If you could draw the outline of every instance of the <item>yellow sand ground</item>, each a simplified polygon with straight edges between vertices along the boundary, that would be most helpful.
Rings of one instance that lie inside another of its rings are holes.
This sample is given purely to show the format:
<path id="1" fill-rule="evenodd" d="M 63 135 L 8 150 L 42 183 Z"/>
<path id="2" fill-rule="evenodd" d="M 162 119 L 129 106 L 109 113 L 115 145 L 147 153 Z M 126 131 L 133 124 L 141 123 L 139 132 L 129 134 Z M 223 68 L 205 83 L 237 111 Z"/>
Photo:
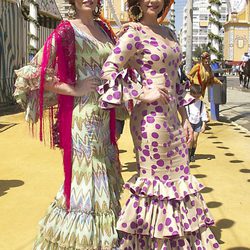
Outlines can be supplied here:
<path id="1" fill-rule="evenodd" d="M 49 149 L 30 136 L 22 114 L 13 115 L 0 117 L 0 250 L 30 250 L 38 229 L 38 222 L 43 216 L 63 181 L 63 173 L 61 155 L 60 151 Z M 207 187 L 202 191 L 206 201 L 216 221 L 216 226 L 213 230 L 223 249 L 234 250 L 245 250 L 250 249 L 250 221 L 249 217 L 250 199 L 250 167 L 250 155 L 249 151 L 250 139 L 250 133 L 232 124 L 215 122 L 210 124 L 211 129 L 200 136 L 196 162 L 191 165 L 191 172 Z M 128 180 L 135 172 L 136 168 L 132 142 L 129 132 L 128 122 L 119 143 L 121 161 L 124 166 L 122 171 L 124 179 Z M 122 197 L 122 204 L 124 204 L 129 194 L 125 191 Z"/>

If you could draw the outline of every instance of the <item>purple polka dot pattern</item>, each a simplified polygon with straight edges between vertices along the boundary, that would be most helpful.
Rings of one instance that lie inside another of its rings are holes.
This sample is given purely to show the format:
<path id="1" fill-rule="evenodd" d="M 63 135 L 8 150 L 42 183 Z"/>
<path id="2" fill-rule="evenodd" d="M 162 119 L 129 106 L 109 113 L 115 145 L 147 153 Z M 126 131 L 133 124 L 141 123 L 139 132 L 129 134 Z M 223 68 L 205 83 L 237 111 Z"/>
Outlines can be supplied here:
<path id="1" fill-rule="evenodd" d="M 185 99 L 185 91 L 184 86 L 178 83 L 177 69 L 182 57 L 178 44 L 172 45 L 167 44 L 150 36 L 146 29 L 136 30 L 129 28 L 127 32 L 122 36 L 103 68 L 103 77 L 109 80 L 107 84 L 109 88 L 102 94 L 101 99 L 109 107 L 113 104 L 120 104 L 122 96 L 126 100 L 137 97 L 142 92 L 136 78 L 133 83 L 121 78 L 120 71 L 128 61 L 130 66 L 136 69 L 140 76 L 144 87 L 150 89 L 156 86 L 163 86 L 167 88 L 169 100 L 167 103 L 157 100 L 151 103 L 138 102 L 133 109 L 131 116 L 131 132 L 137 153 L 138 176 L 135 180 L 125 184 L 125 188 L 131 191 L 131 195 L 121 213 L 117 227 L 123 234 L 120 249 L 128 250 L 133 249 L 139 250 L 188 249 L 197 249 L 208 250 L 218 249 L 219 245 L 208 227 L 214 223 L 203 198 L 199 191 L 204 187 L 190 173 L 188 159 L 188 152 L 184 132 L 179 121 L 177 109 L 191 101 L 191 98 Z"/>

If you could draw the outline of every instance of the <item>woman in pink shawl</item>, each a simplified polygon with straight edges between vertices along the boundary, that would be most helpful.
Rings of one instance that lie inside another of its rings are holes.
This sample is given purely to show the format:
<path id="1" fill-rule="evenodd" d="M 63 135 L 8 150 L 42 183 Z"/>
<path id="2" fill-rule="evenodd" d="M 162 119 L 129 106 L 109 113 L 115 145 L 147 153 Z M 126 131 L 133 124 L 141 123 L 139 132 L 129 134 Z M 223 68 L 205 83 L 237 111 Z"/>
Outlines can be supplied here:
<path id="1" fill-rule="evenodd" d="M 103 249 L 107 250 L 116 249 L 118 236 L 115 227 L 118 215 L 120 211 L 119 194 L 122 183 L 119 167 L 119 163 L 115 141 L 115 116 L 113 110 L 107 111 L 98 108 L 99 95 L 96 91 L 97 86 L 102 84 L 100 78 L 100 72 L 103 64 L 111 52 L 114 43 L 111 32 L 106 24 L 99 19 L 100 1 L 96 0 L 76 0 L 71 2 L 72 8 L 71 14 L 75 17 L 70 21 L 62 21 L 47 40 L 42 50 L 35 56 L 30 65 L 24 67 L 16 71 L 17 76 L 15 96 L 18 102 L 22 103 L 26 108 L 26 119 L 34 123 L 40 118 L 40 138 L 43 139 L 43 107 L 52 106 L 56 96 L 58 110 L 56 123 L 59 137 L 59 145 L 63 152 L 63 159 L 65 175 L 65 181 L 45 216 L 40 223 L 40 232 L 34 245 L 34 249 L 61 249 L 85 249 Z M 51 117 L 53 121 L 53 112 Z"/>

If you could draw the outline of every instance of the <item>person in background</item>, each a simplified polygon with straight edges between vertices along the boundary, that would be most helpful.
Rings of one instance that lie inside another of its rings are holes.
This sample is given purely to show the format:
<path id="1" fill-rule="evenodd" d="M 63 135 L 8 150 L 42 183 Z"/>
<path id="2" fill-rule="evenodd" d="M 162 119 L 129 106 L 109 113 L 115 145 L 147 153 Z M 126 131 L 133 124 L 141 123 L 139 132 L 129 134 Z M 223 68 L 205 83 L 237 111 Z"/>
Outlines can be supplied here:
<path id="1" fill-rule="evenodd" d="M 250 56 L 248 52 L 245 52 L 243 56 L 242 57 L 242 62 L 245 63 L 250 59 Z M 243 64 L 243 66 L 244 66 L 244 65 Z"/>
<path id="2" fill-rule="evenodd" d="M 210 55 L 208 52 L 203 52 L 201 56 L 201 62 L 196 64 L 187 75 L 188 79 L 189 79 L 191 84 L 196 84 L 201 85 L 202 91 L 202 97 L 206 96 L 205 95 L 206 90 L 207 86 L 214 84 L 222 84 L 220 80 L 214 76 L 214 75 L 211 68 Z"/>
<path id="3" fill-rule="evenodd" d="M 206 128 L 206 123 L 208 119 L 206 108 L 204 102 L 200 99 L 202 94 L 201 86 L 196 84 L 190 86 L 190 94 L 195 98 L 195 102 L 192 103 L 186 106 L 186 109 L 189 121 L 193 129 L 193 139 L 189 144 L 189 158 L 190 162 L 194 162 L 195 160 L 195 153 L 197 146 L 198 139 L 200 132 L 204 133 Z"/>

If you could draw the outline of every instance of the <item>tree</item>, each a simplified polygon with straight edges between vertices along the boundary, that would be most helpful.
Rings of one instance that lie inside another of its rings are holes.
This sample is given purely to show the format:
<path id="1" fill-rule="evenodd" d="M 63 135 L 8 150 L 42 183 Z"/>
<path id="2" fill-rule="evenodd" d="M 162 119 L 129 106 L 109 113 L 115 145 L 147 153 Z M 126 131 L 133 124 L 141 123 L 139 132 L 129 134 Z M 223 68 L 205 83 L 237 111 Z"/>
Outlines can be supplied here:
<path id="1" fill-rule="evenodd" d="M 211 25 L 211 32 L 209 32 L 208 36 L 211 42 L 210 45 L 209 50 L 210 48 L 211 57 L 212 61 L 222 60 L 223 56 L 223 55 L 220 50 L 222 42 L 222 38 L 219 35 L 219 30 L 221 29 L 222 25 L 219 20 L 221 16 L 221 15 L 219 12 L 219 8 L 222 4 L 220 0 L 209 0 L 210 5 L 210 16 L 209 21 Z"/>
<path id="2" fill-rule="evenodd" d="M 208 46 L 205 44 L 203 44 L 195 48 L 194 52 L 193 53 L 193 57 L 200 59 L 202 53 L 206 51 L 208 51 Z"/>

